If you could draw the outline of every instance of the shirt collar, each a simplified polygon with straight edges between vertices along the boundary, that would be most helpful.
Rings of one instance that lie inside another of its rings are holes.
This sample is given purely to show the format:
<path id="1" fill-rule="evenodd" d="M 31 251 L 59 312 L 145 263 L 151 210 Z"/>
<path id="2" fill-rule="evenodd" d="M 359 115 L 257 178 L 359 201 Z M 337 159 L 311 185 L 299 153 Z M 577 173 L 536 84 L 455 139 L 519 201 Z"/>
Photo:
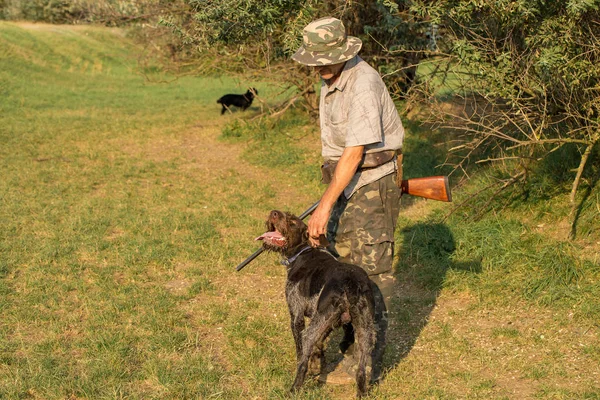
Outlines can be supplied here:
<path id="1" fill-rule="evenodd" d="M 327 92 L 332 92 L 337 89 L 343 91 L 352 73 L 351 69 L 359 63 L 362 59 L 357 55 L 351 59 L 347 61 L 340 75 L 336 81 L 333 86 L 328 86 L 324 80 L 324 84 L 327 88 Z"/>

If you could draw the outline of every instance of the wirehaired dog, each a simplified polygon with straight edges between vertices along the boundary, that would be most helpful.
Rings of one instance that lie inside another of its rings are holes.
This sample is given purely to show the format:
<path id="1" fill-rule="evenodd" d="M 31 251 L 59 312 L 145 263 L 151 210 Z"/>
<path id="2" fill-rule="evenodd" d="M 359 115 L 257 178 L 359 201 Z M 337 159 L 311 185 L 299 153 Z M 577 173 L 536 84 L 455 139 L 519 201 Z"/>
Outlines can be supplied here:
<path id="1" fill-rule="evenodd" d="M 246 93 L 241 95 L 235 94 L 227 94 L 218 99 L 217 103 L 222 105 L 221 116 L 232 106 L 238 107 L 244 110 L 251 106 L 254 98 L 259 92 L 254 88 L 249 88 Z"/>
<path id="2" fill-rule="evenodd" d="M 286 298 L 291 318 L 291 328 L 295 342 L 297 358 L 297 372 L 291 391 L 297 391 L 304 383 L 310 364 L 324 365 L 323 343 L 334 328 L 351 322 L 354 329 L 354 338 L 358 353 L 358 368 L 356 374 L 357 396 L 361 397 L 367 394 L 367 366 L 371 359 L 376 337 L 374 310 L 375 302 L 370 280 L 366 272 L 357 266 L 339 262 L 329 253 L 322 249 L 314 248 L 309 245 L 307 227 L 301 219 L 289 213 L 272 210 L 266 222 L 267 232 L 255 240 L 263 240 L 263 248 L 281 254 L 283 258 L 282 264 L 287 267 Z M 305 317 L 310 319 L 309 326 L 305 327 Z"/>

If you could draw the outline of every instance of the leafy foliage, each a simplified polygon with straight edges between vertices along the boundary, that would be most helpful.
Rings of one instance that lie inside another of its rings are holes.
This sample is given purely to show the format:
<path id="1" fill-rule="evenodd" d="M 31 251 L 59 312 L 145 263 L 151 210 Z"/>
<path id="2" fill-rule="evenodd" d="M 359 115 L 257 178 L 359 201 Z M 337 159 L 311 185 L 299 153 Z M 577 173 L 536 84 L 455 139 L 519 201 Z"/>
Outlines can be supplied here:
<path id="1" fill-rule="evenodd" d="M 45 21 L 55 23 L 61 23 L 70 22 L 74 16 L 81 12 L 81 8 L 73 2 L 66 0 L 34 0 L 30 1 L 12 0 L 5 0 L 0 3 L 0 17 L 12 19 L 24 19 L 36 21 Z"/>
<path id="2" fill-rule="evenodd" d="M 181 0 L 50 0 L 1 0 L 0 5 L 0 19 L 15 20 L 27 20 L 62 24 L 69 23 L 86 22 L 103 23 L 109 25 L 120 25 L 134 21 L 147 21 L 158 14 L 167 10 L 174 12 L 182 7 Z"/>
<path id="3" fill-rule="evenodd" d="M 593 186 L 596 181 L 588 172 L 597 168 L 585 168 L 588 163 L 600 163 L 592 157 L 600 137 L 600 26 L 596 23 L 600 17 L 597 0 L 586 0 L 562 2 L 500 0 L 489 2 L 463 0 L 459 1 L 415 1 L 412 6 L 414 11 L 441 24 L 445 34 L 438 62 L 447 66 L 435 69 L 430 75 L 424 77 L 420 93 L 434 102 L 438 102 L 439 83 L 446 81 L 439 78 L 450 69 L 460 75 L 460 85 L 455 93 L 465 99 L 466 112 L 442 112 L 432 117 L 445 117 L 446 124 L 465 132 L 464 145 L 455 147 L 459 152 L 458 166 L 463 168 L 470 158 L 483 158 L 512 165 L 507 171 L 507 179 L 496 182 L 501 191 L 513 182 L 527 182 L 528 177 L 535 176 L 536 164 L 563 146 L 576 146 L 580 154 L 575 174 L 570 172 L 572 213 L 575 214 L 575 194 L 586 176 L 590 179 L 587 184 Z"/>
<path id="4" fill-rule="evenodd" d="M 194 13 L 194 20 L 205 29 L 198 35 L 208 44 L 220 43 L 227 44 L 245 44 L 251 41 L 257 41 L 264 40 L 272 36 L 282 25 L 282 21 L 286 21 L 304 8 L 305 0 L 268 0 L 264 1 L 254 0 L 242 2 L 235 0 L 216 1 L 212 0 L 190 0 L 189 4 Z"/>

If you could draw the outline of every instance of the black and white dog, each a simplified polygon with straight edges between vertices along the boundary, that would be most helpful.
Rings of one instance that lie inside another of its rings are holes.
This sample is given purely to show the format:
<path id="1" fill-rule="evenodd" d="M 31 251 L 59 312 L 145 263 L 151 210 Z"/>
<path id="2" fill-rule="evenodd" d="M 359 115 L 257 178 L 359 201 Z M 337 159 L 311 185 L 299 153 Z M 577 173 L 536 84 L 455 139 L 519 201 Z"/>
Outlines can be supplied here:
<path id="1" fill-rule="evenodd" d="M 367 366 L 371 359 L 376 337 L 374 296 L 370 280 L 366 272 L 358 266 L 339 262 L 330 254 L 323 250 L 311 247 L 308 242 L 307 225 L 293 214 L 272 210 L 266 222 L 267 232 L 256 239 L 263 241 L 263 248 L 282 254 L 283 258 L 282 263 L 287 266 L 287 279 L 285 292 L 291 318 L 291 327 L 296 347 L 298 365 L 292 391 L 298 390 L 304 383 L 310 364 L 324 366 L 323 343 L 334 328 L 351 323 L 354 329 L 354 339 L 358 354 L 358 367 L 356 375 L 357 396 L 361 397 L 367 394 L 368 387 Z M 310 319 L 309 326 L 305 327 L 305 317 Z"/>
<path id="2" fill-rule="evenodd" d="M 246 93 L 242 95 L 234 94 L 227 94 L 218 99 L 217 103 L 222 105 L 221 116 L 232 106 L 238 107 L 244 110 L 251 106 L 254 98 L 259 92 L 254 88 L 250 88 Z"/>

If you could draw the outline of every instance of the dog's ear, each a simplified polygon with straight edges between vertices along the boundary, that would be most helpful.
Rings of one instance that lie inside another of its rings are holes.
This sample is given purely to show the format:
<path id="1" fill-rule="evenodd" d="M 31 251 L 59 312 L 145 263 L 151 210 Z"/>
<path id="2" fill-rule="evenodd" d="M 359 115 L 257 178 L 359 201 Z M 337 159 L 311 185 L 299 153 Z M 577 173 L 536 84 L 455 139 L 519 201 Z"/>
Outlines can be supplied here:
<path id="1" fill-rule="evenodd" d="M 309 235 L 308 230 L 305 230 L 302 234 L 303 243 L 305 241 L 309 241 Z"/>

